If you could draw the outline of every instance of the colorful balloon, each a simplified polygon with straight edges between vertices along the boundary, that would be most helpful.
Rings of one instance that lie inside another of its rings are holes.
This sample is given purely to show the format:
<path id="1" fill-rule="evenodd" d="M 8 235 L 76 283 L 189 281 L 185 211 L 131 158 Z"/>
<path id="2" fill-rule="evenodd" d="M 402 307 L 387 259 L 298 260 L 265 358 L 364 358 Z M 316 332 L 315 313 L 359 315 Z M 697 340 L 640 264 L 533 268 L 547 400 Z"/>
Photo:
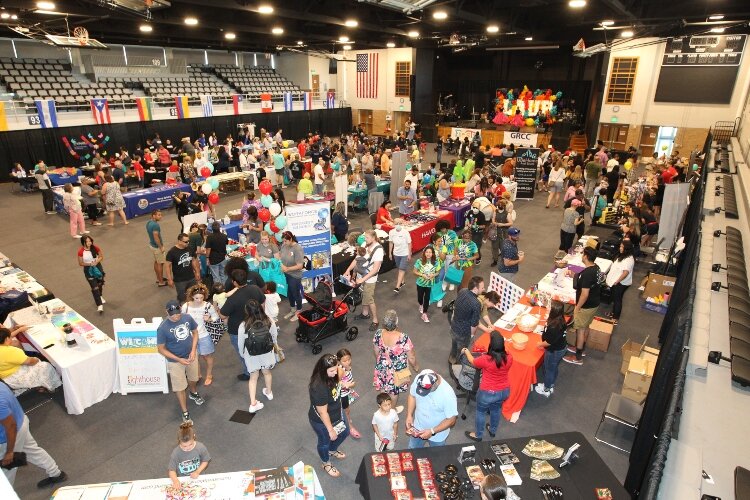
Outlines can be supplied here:
<path id="1" fill-rule="evenodd" d="M 273 233 L 276 233 L 280 230 L 274 220 L 269 223 L 270 228 Z"/>
<path id="2" fill-rule="evenodd" d="M 281 243 L 282 241 L 282 237 L 283 233 L 281 232 L 277 232 L 275 235 L 275 237 L 278 243 Z"/>
<path id="3" fill-rule="evenodd" d="M 274 234 L 275 232 L 271 230 L 271 227 L 270 222 L 267 222 L 264 227 L 264 231 L 270 234 Z"/>
<path id="4" fill-rule="evenodd" d="M 210 195 L 211 194 L 213 190 L 212 186 L 208 183 L 204 183 L 201 187 L 201 191 L 206 195 Z"/>
<path id="5" fill-rule="evenodd" d="M 281 230 L 282 230 L 287 226 L 288 220 L 287 222 L 287 217 L 284 215 L 278 215 L 275 220 L 276 224 L 277 227 Z"/>
<path id="6" fill-rule="evenodd" d="M 264 179 L 264 180 L 260 182 L 259 187 L 260 192 L 264 195 L 269 195 L 271 192 L 273 188 L 271 183 L 268 179 Z"/>
<path id="7" fill-rule="evenodd" d="M 218 204 L 219 200 L 219 195 L 216 193 L 211 193 L 208 197 L 209 202 L 214 205 Z"/>
<path id="8" fill-rule="evenodd" d="M 281 207 L 279 203 L 275 202 L 274 202 L 267 208 L 269 208 L 270 214 L 274 217 L 278 216 L 281 212 Z"/>
<path id="9" fill-rule="evenodd" d="M 526 126 L 530 126 L 528 127 L 534 126 L 534 119 L 532 118 L 526 118 L 525 122 Z"/>
<path id="10" fill-rule="evenodd" d="M 361 234 L 357 239 L 357 245 L 361 245 L 360 246 L 365 243 L 365 238 L 364 234 Z"/>
<path id="11" fill-rule="evenodd" d="M 268 209 L 264 208 L 259 211 L 258 216 L 261 221 L 266 222 L 270 219 L 271 215 Z"/>
<path id="12" fill-rule="evenodd" d="M 219 187 L 219 182 L 217 179 L 213 178 L 209 179 L 208 178 L 207 183 L 215 190 L 217 190 Z"/>
<path id="13" fill-rule="evenodd" d="M 207 167 L 202 167 L 200 173 L 202 177 L 209 177 L 211 173 L 210 169 Z"/>
<path id="14" fill-rule="evenodd" d="M 262 206 L 266 208 L 267 208 L 273 203 L 273 199 L 270 195 L 266 194 L 261 196 L 260 201 Z"/>

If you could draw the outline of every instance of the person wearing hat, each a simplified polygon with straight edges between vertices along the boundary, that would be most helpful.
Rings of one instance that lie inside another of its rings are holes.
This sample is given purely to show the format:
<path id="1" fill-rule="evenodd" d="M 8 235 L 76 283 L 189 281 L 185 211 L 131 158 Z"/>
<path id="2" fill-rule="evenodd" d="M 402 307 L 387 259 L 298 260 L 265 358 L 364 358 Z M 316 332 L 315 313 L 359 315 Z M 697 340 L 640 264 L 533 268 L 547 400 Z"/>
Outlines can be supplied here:
<path id="1" fill-rule="evenodd" d="M 411 385 L 407 403 L 406 429 L 410 437 L 408 449 L 421 448 L 429 443 L 430 447 L 440 446 L 444 445 L 452 427 L 456 424 L 458 412 L 457 407 L 457 399 L 453 388 L 439 375 L 431 369 L 423 369 L 415 378 Z"/>
<path id="2" fill-rule="evenodd" d="M 514 282 L 515 277 L 518 272 L 519 265 L 524 259 L 524 253 L 519 251 L 517 245 L 521 232 L 519 228 L 515 227 L 510 227 L 507 232 L 507 237 L 502 243 L 500 255 L 500 262 L 498 266 L 498 271 L 501 276 L 509 281 Z"/>
<path id="3" fill-rule="evenodd" d="M 190 388 L 189 397 L 198 405 L 202 405 L 205 401 L 197 391 L 197 383 L 200 377 L 200 370 L 197 355 L 197 347 L 199 336 L 197 323 L 188 313 L 182 313 L 179 301 L 171 300 L 166 305 L 167 318 L 163 320 L 157 329 L 157 351 L 167 359 L 168 370 L 173 392 L 176 394 L 181 409 L 183 422 L 191 421 L 187 406 L 186 388 Z"/>

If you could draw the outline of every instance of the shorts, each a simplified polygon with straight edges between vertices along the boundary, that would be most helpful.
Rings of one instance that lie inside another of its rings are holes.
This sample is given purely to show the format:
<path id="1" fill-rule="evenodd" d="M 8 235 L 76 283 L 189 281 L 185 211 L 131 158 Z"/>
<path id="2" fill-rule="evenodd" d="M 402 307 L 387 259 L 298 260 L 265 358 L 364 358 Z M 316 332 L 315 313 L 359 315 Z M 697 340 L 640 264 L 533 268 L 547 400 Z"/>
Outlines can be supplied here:
<path id="1" fill-rule="evenodd" d="M 177 392 L 184 391 L 188 386 L 188 381 L 193 382 L 197 382 L 199 379 L 199 364 L 197 358 L 190 365 L 184 365 L 178 362 L 168 362 L 168 370 L 173 392 Z"/>
<path id="2" fill-rule="evenodd" d="M 573 328 L 577 329 L 581 329 L 588 328 L 592 322 L 597 311 L 599 307 L 595 307 L 591 308 L 585 309 L 580 309 L 580 311 L 574 314 Z"/>
<path id="3" fill-rule="evenodd" d="M 394 255 L 393 259 L 394 259 L 395 266 L 398 270 L 405 271 L 407 270 L 408 264 L 408 257 L 406 256 L 398 256 Z"/>
<path id="4" fill-rule="evenodd" d="M 152 250 L 155 262 L 159 264 L 163 264 L 166 263 L 166 255 L 164 251 L 158 248 L 148 247 Z"/>
<path id="5" fill-rule="evenodd" d="M 348 409 L 350 402 L 349 395 L 347 394 L 342 394 L 340 400 L 342 409 L 344 410 Z"/>
<path id="6" fill-rule="evenodd" d="M 212 340 L 210 335 L 206 335 L 205 337 L 199 337 L 197 348 L 198 354 L 203 356 L 213 354 L 215 351 L 215 346 Z"/>
<path id="7" fill-rule="evenodd" d="M 549 187 L 549 191 L 554 193 L 558 193 L 563 192 L 564 188 L 564 182 L 553 182 Z"/>
<path id="8" fill-rule="evenodd" d="M 374 295 L 376 283 L 364 283 L 362 286 L 362 300 L 361 305 L 366 306 L 364 305 L 369 305 L 374 304 Z"/>
<path id="9" fill-rule="evenodd" d="M 374 441 L 375 449 L 376 451 L 380 451 L 381 442 L 378 438 L 376 434 L 374 437 Z M 385 449 L 389 450 L 393 450 L 396 443 L 392 440 L 394 439 L 389 439 L 389 441 Z"/>

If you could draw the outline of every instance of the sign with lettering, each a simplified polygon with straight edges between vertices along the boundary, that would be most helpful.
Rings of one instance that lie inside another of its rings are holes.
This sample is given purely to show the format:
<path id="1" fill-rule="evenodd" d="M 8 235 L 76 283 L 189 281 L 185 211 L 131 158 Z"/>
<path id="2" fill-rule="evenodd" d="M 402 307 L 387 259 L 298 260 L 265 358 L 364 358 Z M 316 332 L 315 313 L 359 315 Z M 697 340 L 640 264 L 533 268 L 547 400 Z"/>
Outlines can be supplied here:
<path id="1" fill-rule="evenodd" d="M 113 327 L 117 349 L 117 368 L 119 380 L 119 392 L 124 395 L 135 392 L 168 392 L 168 385 L 166 360 L 157 350 L 157 329 L 163 319 L 155 317 L 150 323 L 141 318 L 135 318 L 129 324 L 121 319 L 113 319 Z"/>
<path id="2" fill-rule="evenodd" d="M 535 191 L 535 187 L 537 171 L 537 167 L 540 151 L 538 148 L 516 148 L 515 180 L 517 183 L 517 189 L 516 198 L 533 199 Z M 528 134 L 532 136 L 537 134 Z"/>
<path id="3" fill-rule="evenodd" d="M 514 146 L 519 147 L 536 148 L 537 142 L 538 134 L 534 133 L 518 132 L 509 132 L 504 132 L 504 137 L 503 142 L 507 145 L 513 144 Z"/>
<path id="4" fill-rule="evenodd" d="M 472 141 L 476 133 L 479 133 L 481 138 L 481 129 L 464 128 L 456 127 L 451 127 L 451 138 L 454 140 L 458 140 L 463 142 L 464 139 L 467 138 Z"/>

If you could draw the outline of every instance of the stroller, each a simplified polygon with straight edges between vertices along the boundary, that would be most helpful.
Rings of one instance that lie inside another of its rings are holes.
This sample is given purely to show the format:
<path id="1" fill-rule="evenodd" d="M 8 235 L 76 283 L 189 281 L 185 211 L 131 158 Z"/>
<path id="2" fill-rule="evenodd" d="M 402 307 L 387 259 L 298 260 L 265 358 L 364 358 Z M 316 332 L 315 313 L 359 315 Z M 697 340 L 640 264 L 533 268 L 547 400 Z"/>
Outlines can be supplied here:
<path id="1" fill-rule="evenodd" d="M 332 285 L 326 281 L 320 281 L 313 292 L 303 294 L 312 307 L 299 313 L 299 324 L 296 331 L 296 342 L 312 342 L 312 354 L 318 354 L 323 350 L 319 342 L 324 339 L 346 330 L 346 341 L 353 341 L 359 335 L 357 326 L 348 327 L 347 315 L 349 311 L 348 305 L 350 296 L 358 288 L 353 288 L 340 300 L 334 300 Z"/>

